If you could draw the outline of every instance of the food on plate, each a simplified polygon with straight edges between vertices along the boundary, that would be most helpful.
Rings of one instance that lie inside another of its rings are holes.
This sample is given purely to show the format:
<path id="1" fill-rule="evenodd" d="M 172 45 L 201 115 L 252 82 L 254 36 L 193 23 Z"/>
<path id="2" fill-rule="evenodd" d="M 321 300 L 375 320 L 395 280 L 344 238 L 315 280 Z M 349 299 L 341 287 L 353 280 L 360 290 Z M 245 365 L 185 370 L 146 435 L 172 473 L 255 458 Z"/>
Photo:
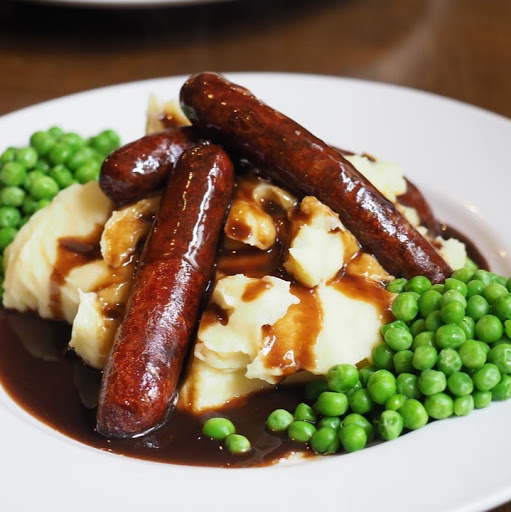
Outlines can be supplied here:
<path id="1" fill-rule="evenodd" d="M 60 128 L 55 126 L 46 131 L 39 131 L 32 134 L 29 147 L 9 147 L 0 156 L 0 252 L 2 253 L 15 237 L 18 231 L 35 212 L 47 206 L 59 191 L 75 183 L 84 183 L 98 178 L 101 162 L 107 154 L 119 146 L 120 142 L 119 136 L 112 130 L 106 130 L 86 140 L 75 132 L 65 132 Z M 3 265 L 1 275 L 3 282 Z"/>
<path id="2" fill-rule="evenodd" d="M 152 99 L 148 135 L 111 153 L 102 165 L 100 182 L 70 186 L 29 220 L 6 250 L 5 306 L 23 313 L 8 312 L 8 341 L 19 337 L 32 355 L 45 353 L 34 341 L 27 311 L 73 324 L 61 337 L 72 348 L 65 360 L 73 362 L 73 383 L 90 417 L 86 424 L 73 417 L 73 428 L 66 426 L 71 401 L 60 409 L 44 394 L 26 398 L 37 411 L 42 399 L 54 426 L 87 443 L 112 451 L 154 460 L 217 465 L 256 465 L 288 458 L 295 452 L 327 454 L 356 451 L 377 440 L 391 440 L 432 420 L 465 413 L 511 395 L 511 282 L 476 267 L 485 263 L 461 240 L 447 237 L 421 193 L 407 181 L 398 165 L 328 146 L 297 124 L 256 100 L 249 92 L 214 74 L 201 74 L 185 82 L 181 97 L 193 126 L 175 105 L 163 108 Z M 53 349 L 46 360 L 63 359 Z M 229 156 L 214 143 L 225 144 Z"/>
<path id="3" fill-rule="evenodd" d="M 389 273 L 406 277 L 422 274 L 438 283 L 450 275 L 451 269 L 430 244 L 396 209 L 393 205 L 338 152 L 308 132 L 298 124 L 259 101 L 248 90 L 231 83 L 219 75 L 210 72 L 192 76 L 181 88 L 181 102 L 186 113 L 199 133 L 239 153 L 261 169 L 265 174 L 279 182 L 284 183 L 296 193 L 313 195 L 337 213 L 341 220 L 368 252 L 375 255 L 379 262 Z"/>
<path id="4" fill-rule="evenodd" d="M 155 190 L 162 188 L 172 168 L 183 151 L 196 144 L 200 141 L 191 127 L 182 126 L 150 134 L 118 149 L 106 157 L 102 165 L 99 183 L 102 190 L 116 205 L 125 204 L 144 197 Z"/>
<path id="5" fill-rule="evenodd" d="M 230 159 L 220 147 L 209 144 L 193 147 L 183 152 L 165 186 L 153 226 L 141 255 L 126 311 L 117 333 L 111 353 L 104 370 L 98 408 L 98 430 L 105 435 L 123 437 L 138 435 L 156 427 L 162 422 L 174 397 L 183 362 L 196 324 L 203 296 L 210 281 L 225 213 L 231 200 L 234 183 L 234 171 Z"/>

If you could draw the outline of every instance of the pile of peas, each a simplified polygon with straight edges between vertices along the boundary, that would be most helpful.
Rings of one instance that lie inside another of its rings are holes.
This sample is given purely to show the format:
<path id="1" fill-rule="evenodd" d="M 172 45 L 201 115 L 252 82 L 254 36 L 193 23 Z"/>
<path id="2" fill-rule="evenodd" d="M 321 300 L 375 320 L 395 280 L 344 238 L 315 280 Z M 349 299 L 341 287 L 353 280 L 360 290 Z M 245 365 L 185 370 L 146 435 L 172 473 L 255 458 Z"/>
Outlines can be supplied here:
<path id="1" fill-rule="evenodd" d="M 28 220 L 32 214 L 48 205 L 59 191 L 75 183 L 85 183 L 98 179 L 101 165 L 105 157 L 120 145 L 120 138 L 114 130 L 107 130 L 87 139 L 74 132 L 65 132 L 59 127 L 55 126 L 46 131 L 37 131 L 31 135 L 29 147 L 9 147 L 0 156 L 0 260 L 3 258 L 3 251 L 14 239 L 18 231 Z M 3 283 L 3 261 L 0 261 L 0 279 Z"/>
<path id="2" fill-rule="evenodd" d="M 381 328 L 382 341 L 372 351 L 372 363 L 359 369 L 351 364 L 340 364 L 330 368 L 326 379 L 312 381 L 305 388 L 305 401 L 297 406 L 293 413 L 280 408 L 269 415 L 266 425 L 271 432 L 284 433 L 292 440 L 308 444 L 313 451 L 320 454 L 331 454 L 343 449 L 347 452 L 360 450 L 375 439 L 386 441 L 397 438 L 401 433 L 423 427 L 431 420 L 468 415 L 472 410 L 487 407 L 490 403 L 511 398 L 511 280 L 486 271 L 463 268 L 456 271 L 442 284 L 433 285 L 426 277 L 418 276 L 409 280 L 399 279 L 390 282 L 387 289 L 397 294 L 391 308 L 395 319 Z"/>

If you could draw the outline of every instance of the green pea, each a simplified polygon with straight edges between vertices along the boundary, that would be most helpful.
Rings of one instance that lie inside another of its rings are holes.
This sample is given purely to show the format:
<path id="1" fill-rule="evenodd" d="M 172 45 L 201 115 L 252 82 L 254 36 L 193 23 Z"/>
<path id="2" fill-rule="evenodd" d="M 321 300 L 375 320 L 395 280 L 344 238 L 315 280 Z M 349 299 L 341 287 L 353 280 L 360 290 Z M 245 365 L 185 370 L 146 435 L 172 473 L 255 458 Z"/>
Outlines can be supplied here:
<path id="1" fill-rule="evenodd" d="M 467 285 L 467 299 L 475 295 L 482 295 L 484 291 L 485 286 L 483 282 L 479 280 L 471 280 Z"/>
<path id="2" fill-rule="evenodd" d="M 373 401 L 369 392 L 367 389 L 359 389 L 349 396 L 348 401 L 349 401 L 349 405 L 352 411 L 359 414 L 366 414 L 372 410 L 373 406 Z"/>
<path id="3" fill-rule="evenodd" d="M 406 291 L 418 293 L 420 295 L 427 291 L 431 289 L 432 284 L 428 278 L 424 276 L 414 276 L 407 282 L 404 288 Z"/>
<path id="4" fill-rule="evenodd" d="M 382 411 L 382 413 L 377 423 L 378 431 L 380 436 L 382 440 L 387 441 L 392 440 L 398 437 L 401 433 L 403 429 L 403 419 L 401 415 L 396 411 L 388 410 Z"/>
<path id="5" fill-rule="evenodd" d="M 511 276 L 506 282 L 506 287 L 509 292 L 511 292 Z"/>
<path id="6" fill-rule="evenodd" d="M 419 334 L 423 332 L 427 332 L 425 324 L 425 318 L 419 318 L 413 322 L 409 329 L 414 339 L 418 334 Z"/>
<path id="7" fill-rule="evenodd" d="M 26 196 L 21 207 L 21 208 L 23 212 L 26 216 L 30 216 L 37 211 L 37 200 L 35 199 L 31 196 Z"/>
<path id="8" fill-rule="evenodd" d="M 34 168 L 36 164 L 38 159 L 38 155 L 35 149 L 31 147 L 24 147 L 17 150 L 16 155 L 15 161 L 20 163 L 26 170 Z"/>
<path id="9" fill-rule="evenodd" d="M 112 148 L 113 149 L 114 149 L 120 146 L 121 141 L 120 137 L 117 132 L 111 129 L 107 129 L 100 133 L 103 136 L 109 141 Z"/>
<path id="10" fill-rule="evenodd" d="M 471 280 L 474 272 L 469 268 L 463 267 L 454 271 L 451 277 L 454 279 L 458 280 L 466 284 Z"/>
<path id="11" fill-rule="evenodd" d="M 475 340 L 466 340 L 459 348 L 459 355 L 464 366 L 469 369 L 477 369 L 482 367 L 485 363 L 487 359 L 487 353 L 484 346 L 483 342 Z"/>
<path id="12" fill-rule="evenodd" d="M 446 291 L 442 296 L 442 298 L 440 302 L 440 306 L 443 306 L 451 302 L 460 302 L 466 309 L 467 301 L 464 295 L 457 290 L 452 289 Z"/>
<path id="13" fill-rule="evenodd" d="M 455 301 L 444 305 L 440 310 L 442 319 L 445 324 L 457 324 L 462 321 L 465 316 L 465 309 L 460 302 Z"/>
<path id="14" fill-rule="evenodd" d="M 37 201 L 37 209 L 40 210 L 47 207 L 51 202 L 49 199 L 39 199 L 39 201 Z"/>
<path id="15" fill-rule="evenodd" d="M 367 384 L 370 377 L 377 369 L 375 366 L 371 365 L 367 365 L 365 366 L 359 370 L 359 378 L 363 387 L 367 387 Z"/>
<path id="16" fill-rule="evenodd" d="M 202 429 L 203 434 L 206 436 L 216 440 L 221 440 L 225 439 L 229 435 L 235 433 L 235 428 L 232 422 L 228 419 L 219 417 L 215 417 L 207 420 Z"/>
<path id="17" fill-rule="evenodd" d="M 340 429 L 341 420 L 339 417 L 335 416 L 332 417 L 328 416 L 324 416 L 318 421 L 317 426 L 318 430 L 324 427 L 327 427 L 336 431 L 336 432 Z"/>
<path id="18" fill-rule="evenodd" d="M 50 169 L 50 165 L 47 161 L 43 160 L 38 160 L 34 168 L 33 167 L 33 171 L 37 171 L 43 174 L 47 174 L 48 173 Z"/>
<path id="19" fill-rule="evenodd" d="M 452 398 L 448 395 L 442 392 L 426 397 L 425 401 L 424 406 L 429 416 L 433 418 L 438 420 L 447 418 L 453 415 L 454 409 L 454 403 Z"/>
<path id="20" fill-rule="evenodd" d="M 439 348 L 457 348 L 466 340 L 466 336 L 464 331 L 460 326 L 450 324 L 439 327 L 435 334 L 435 339 L 436 343 Z"/>
<path id="21" fill-rule="evenodd" d="M 277 409 L 272 412 L 268 417 L 266 421 L 266 425 L 269 430 L 276 432 L 281 432 L 286 431 L 289 426 L 294 420 L 293 415 L 289 412 L 283 409 Z"/>
<path id="22" fill-rule="evenodd" d="M 475 271 L 473 276 L 473 280 L 478 280 L 482 282 L 486 286 L 490 284 L 492 279 L 490 273 L 485 270 L 479 269 Z"/>
<path id="23" fill-rule="evenodd" d="M 485 408 L 490 405 L 492 399 L 492 395 L 491 391 L 486 391 L 476 390 L 472 395 L 474 402 L 474 408 L 479 409 Z"/>
<path id="24" fill-rule="evenodd" d="M 418 385 L 418 376 L 410 373 L 402 373 L 397 376 L 396 383 L 396 389 L 397 393 L 405 395 L 408 398 L 412 398 L 419 399 L 422 395 Z"/>
<path id="25" fill-rule="evenodd" d="M 29 192 L 30 188 L 35 180 L 46 175 L 43 171 L 39 170 L 35 170 L 28 172 L 26 178 L 23 184 L 23 187 Z"/>
<path id="26" fill-rule="evenodd" d="M 493 283 L 485 287 L 483 294 L 484 298 L 488 301 L 489 304 L 494 304 L 496 300 L 507 295 L 508 295 L 508 291 L 504 285 L 496 283 Z"/>
<path id="27" fill-rule="evenodd" d="M 386 332 L 390 329 L 394 328 L 403 329 L 406 331 L 410 331 L 408 325 L 404 322 L 400 320 L 395 320 L 395 321 L 384 324 L 381 328 L 381 333 L 383 337 L 385 336 Z"/>
<path id="28" fill-rule="evenodd" d="M 389 292 L 396 293 L 400 293 L 404 291 L 405 286 L 407 282 L 407 280 L 403 278 L 399 278 L 389 282 L 386 287 L 386 288 Z"/>
<path id="29" fill-rule="evenodd" d="M 465 297 L 466 297 L 467 293 L 467 285 L 463 281 L 450 277 L 452 278 L 447 278 L 445 281 L 445 289 L 444 287 L 445 292 L 447 292 L 451 290 L 454 290 L 458 292 Z"/>
<path id="30" fill-rule="evenodd" d="M 503 375 L 498 383 L 492 388 L 491 392 L 492 396 L 492 400 L 496 401 L 500 401 L 507 400 L 511 397 L 511 376 L 507 375 Z"/>
<path id="31" fill-rule="evenodd" d="M 365 417 L 360 414 L 354 413 L 349 414 L 342 420 L 341 425 L 345 427 L 350 425 L 355 424 L 359 426 L 365 430 L 368 442 L 372 441 L 374 437 L 374 428 L 370 421 Z"/>
<path id="32" fill-rule="evenodd" d="M 476 336 L 482 341 L 488 343 L 494 342 L 501 338 L 504 332 L 503 325 L 499 318 L 493 315 L 485 315 L 476 322 L 475 329 Z"/>
<path id="33" fill-rule="evenodd" d="M 0 164 L 4 164 L 8 162 L 14 161 L 16 155 L 17 149 L 18 148 L 12 147 L 8 147 L 0 156 Z"/>
<path id="34" fill-rule="evenodd" d="M 287 432 L 288 436 L 291 440 L 303 443 L 309 442 L 314 433 L 317 431 L 316 427 L 312 424 L 308 422 L 299 420 L 300 421 L 295 421 L 289 425 Z"/>
<path id="35" fill-rule="evenodd" d="M 488 362 L 496 365 L 501 373 L 502 374 L 507 374 L 511 373 L 511 343 L 505 342 L 491 348 L 487 355 Z"/>
<path id="36" fill-rule="evenodd" d="M 397 393 L 396 393 L 387 400 L 385 404 L 385 409 L 389 410 L 393 410 L 397 411 L 408 399 L 405 395 Z"/>
<path id="37" fill-rule="evenodd" d="M 71 157 L 73 153 L 73 149 L 67 144 L 59 142 L 57 142 L 51 149 L 48 156 L 51 163 L 55 165 L 60 164 L 65 164 L 67 160 Z"/>
<path id="38" fill-rule="evenodd" d="M 401 350 L 395 354 L 393 358 L 394 367 L 396 373 L 408 373 L 413 372 L 414 368 L 413 365 L 413 361 L 414 353 L 410 350 Z"/>
<path id="39" fill-rule="evenodd" d="M 416 348 L 413 355 L 412 364 L 414 368 L 420 371 L 426 370 L 434 367 L 436 363 L 438 354 L 436 349 L 432 346 L 424 345 Z"/>
<path id="40" fill-rule="evenodd" d="M 230 453 L 237 454 L 243 454 L 248 452 L 252 450 L 251 444 L 247 437 L 239 434 L 229 434 L 225 439 L 225 445 L 227 449 Z"/>
<path id="41" fill-rule="evenodd" d="M 373 374 L 369 380 L 368 389 L 371 398 L 375 403 L 383 405 L 392 395 L 396 393 L 396 378 L 389 372 L 385 370 L 379 370 Z"/>
<path id="42" fill-rule="evenodd" d="M 447 386 L 450 392 L 454 395 L 458 397 L 469 395 L 473 392 L 474 386 L 473 382 L 471 378 L 467 373 L 458 371 L 451 374 L 447 381 Z"/>
<path id="43" fill-rule="evenodd" d="M 416 430 L 426 425 L 429 419 L 428 414 L 423 404 L 419 401 L 415 399 L 408 399 L 403 404 L 398 411 L 402 417 L 404 427 L 412 430 Z"/>
<path id="44" fill-rule="evenodd" d="M 500 371 L 497 366 L 491 363 L 487 363 L 480 368 L 472 375 L 472 379 L 475 387 L 479 390 L 484 391 L 489 391 L 500 381 L 501 377 Z"/>
<path id="45" fill-rule="evenodd" d="M 55 140 L 53 136 L 47 132 L 39 131 L 31 135 L 30 142 L 31 146 L 35 149 L 39 156 L 43 156 L 47 155 L 55 143 Z"/>
<path id="46" fill-rule="evenodd" d="M 310 439 L 309 443 L 312 450 L 316 453 L 325 455 L 332 454 L 337 452 L 340 444 L 338 435 L 336 430 L 325 426 L 320 428 L 314 433 Z"/>
<path id="47" fill-rule="evenodd" d="M 18 208 L 7 206 L 2 206 L 0 209 L 0 228 L 7 227 L 11 227 L 16 228 L 20 224 L 21 220 L 21 216 L 20 212 Z"/>
<path id="48" fill-rule="evenodd" d="M 315 409 L 319 414 L 327 416 L 341 416 L 348 410 L 348 400 L 345 394 L 335 392 L 327 391 L 320 394 L 314 406 Z"/>
<path id="49" fill-rule="evenodd" d="M 64 131 L 58 126 L 52 126 L 48 131 L 49 134 L 57 140 L 59 140 L 62 136 L 64 133 Z"/>
<path id="50" fill-rule="evenodd" d="M 82 166 L 77 169 L 75 173 L 75 177 L 79 183 L 83 184 L 99 179 L 99 169 L 97 165 L 89 163 Z"/>
<path id="51" fill-rule="evenodd" d="M 472 317 L 476 321 L 488 314 L 490 309 L 490 305 L 484 297 L 480 295 L 473 295 L 468 299 L 466 311 L 468 316 Z"/>
<path id="52" fill-rule="evenodd" d="M 459 396 L 454 399 L 453 408 L 455 416 L 465 416 L 469 414 L 473 411 L 474 407 L 474 401 L 473 396 L 469 395 L 465 396 Z"/>
<path id="53" fill-rule="evenodd" d="M 382 369 L 393 370 L 393 357 L 395 352 L 385 343 L 374 346 L 372 353 L 372 359 L 373 363 L 377 368 Z"/>
<path id="54" fill-rule="evenodd" d="M 418 301 L 419 311 L 423 317 L 427 317 L 431 313 L 438 310 L 440 307 L 440 303 L 442 298 L 442 294 L 435 290 L 432 289 L 427 291 L 420 297 Z"/>
<path id="55" fill-rule="evenodd" d="M 466 337 L 466 339 L 473 339 L 475 334 L 475 323 L 474 319 L 468 316 L 465 316 L 461 321 L 456 324 L 463 329 L 465 333 Z"/>
<path id="56" fill-rule="evenodd" d="M 441 294 L 443 294 L 445 290 L 445 285 L 440 283 L 439 283 L 432 285 L 432 290 L 439 292 Z"/>
<path id="57" fill-rule="evenodd" d="M 505 332 L 507 336 L 507 337 L 511 339 L 511 320 L 507 320 L 503 322 L 505 323 L 504 324 Z"/>
<path id="58" fill-rule="evenodd" d="M 385 341 L 391 349 L 398 351 L 399 350 L 405 350 L 411 347 L 413 340 L 411 333 L 407 330 L 401 329 L 388 329 L 385 334 Z"/>
<path id="59" fill-rule="evenodd" d="M 311 423 L 315 423 L 317 419 L 316 413 L 314 411 L 310 406 L 304 403 L 299 403 L 296 408 L 293 415 L 295 420 L 307 421 Z"/>
<path id="60" fill-rule="evenodd" d="M 416 350 L 419 346 L 428 346 L 435 347 L 435 336 L 434 332 L 429 331 L 425 331 L 418 334 L 414 339 L 412 346 L 412 350 Z"/>
<path id="61" fill-rule="evenodd" d="M 10 186 L 4 188 L 0 190 L 0 206 L 10 206 L 17 207 L 21 206 L 25 197 L 26 193 L 22 188 L 14 186 Z"/>
<path id="62" fill-rule="evenodd" d="M 349 425 L 341 427 L 338 434 L 339 439 L 344 449 L 348 452 L 352 452 L 357 451 L 362 449 L 366 446 L 367 442 L 367 436 L 365 430 L 361 427 L 355 424 L 351 424 Z"/>
<path id="63" fill-rule="evenodd" d="M 416 296 L 413 292 L 403 292 L 398 295 L 394 300 L 392 306 L 392 312 L 396 319 L 406 322 L 413 320 L 416 316 L 419 310 L 418 307 L 418 302 Z"/>
<path id="64" fill-rule="evenodd" d="M 71 156 L 67 162 L 67 165 L 70 170 L 75 171 L 83 166 L 94 162 L 98 154 L 91 148 L 87 147 L 83 147 L 78 150 Z"/>
<path id="65" fill-rule="evenodd" d="M 102 133 L 101 133 L 96 136 L 91 138 L 89 142 L 90 146 L 103 155 L 106 155 L 112 151 L 116 147 L 113 147 L 110 137 L 106 136 Z"/>
<path id="66" fill-rule="evenodd" d="M 465 261 L 464 268 L 468 269 L 473 274 L 477 269 L 478 271 L 478 266 L 471 258 L 467 256 Z"/>
<path id="67" fill-rule="evenodd" d="M 428 369 L 421 372 L 418 381 L 419 388 L 422 393 L 427 396 L 433 395 L 441 392 L 445 390 L 447 384 L 445 374 L 440 371 L 435 370 L 431 369 Z"/>
<path id="68" fill-rule="evenodd" d="M 438 369 L 444 373 L 447 377 L 458 371 L 462 368 L 463 363 L 461 358 L 459 354 L 456 350 L 450 348 L 446 348 L 441 350 L 438 356 L 436 365 Z"/>
<path id="69" fill-rule="evenodd" d="M 3 165 L 0 170 L 0 183 L 6 187 L 15 186 L 19 186 L 23 184 L 25 180 L 27 175 L 27 171 L 25 166 L 17 161 L 8 162 Z"/>
<path id="70" fill-rule="evenodd" d="M 60 189 L 66 188 L 72 184 L 74 179 L 72 174 L 70 170 L 62 164 L 60 164 L 53 167 L 49 172 L 49 176 L 56 181 Z"/>
<path id="71" fill-rule="evenodd" d="M 355 386 L 359 379 L 359 373 L 356 367 L 350 364 L 337 364 L 329 369 L 327 375 L 327 380 L 330 390 L 340 392 L 346 392 L 350 390 Z"/>
<path id="72" fill-rule="evenodd" d="M 428 331 L 432 332 L 436 332 L 444 323 L 442 319 L 441 312 L 439 311 L 434 311 L 427 316 L 425 324 Z"/>
<path id="73" fill-rule="evenodd" d="M 304 396 L 307 401 L 313 401 L 317 400 L 318 396 L 324 391 L 328 391 L 329 389 L 327 381 L 322 379 L 320 379 L 311 381 L 306 384 Z"/>
<path id="74" fill-rule="evenodd" d="M 502 321 L 505 321 L 511 319 L 511 294 L 501 297 L 494 302 L 493 305 L 492 313 L 496 316 Z"/>
<path id="75" fill-rule="evenodd" d="M 55 180 L 48 176 L 43 176 L 36 179 L 32 184 L 30 188 L 30 194 L 36 199 L 52 199 L 59 191 L 59 186 Z"/>
<path id="76" fill-rule="evenodd" d="M 0 229 L 0 251 L 4 251 L 7 246 L 13 241 L 18 231 L 16 228 L 12 227 L 3 227 L 1 228 Z"/>
<path id="77" fill-rule="evenodd" d="M 86 144 L 86 142 L 79 134 L 72 132 L 67 133 L 63 134 L 60 140 L 60 143 L 69 145 L 73 151 L 73 152 L 77 150 Z"/>

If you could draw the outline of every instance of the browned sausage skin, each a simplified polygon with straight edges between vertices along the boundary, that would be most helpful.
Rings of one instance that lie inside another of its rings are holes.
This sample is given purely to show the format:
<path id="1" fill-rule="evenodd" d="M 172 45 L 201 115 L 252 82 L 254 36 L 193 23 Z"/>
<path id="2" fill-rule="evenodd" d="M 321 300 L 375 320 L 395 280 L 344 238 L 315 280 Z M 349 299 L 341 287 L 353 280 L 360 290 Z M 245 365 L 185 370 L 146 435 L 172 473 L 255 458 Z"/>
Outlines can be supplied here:
<path id="1" fill-rule="evenodd" d="M 453 272 L 427 240 L 398 212 L 394 206 L 337 151 L 314 136 L 295 122 L 261 102 L 248 90 L 230 82 L 218 74 L 203 73 L 190 77 L 182 87 L 180 96 L 182 107 L 200 134 L 238 153 L 259 167 L 272 178 L 302 195 L 313 195 L 338 213 L 342 221 L 366 250 L 374 254 L 385 269 L 395 276 L 403 275 L 406 279 L 419 274 L 428 276 L 433 282 L 441 282 Z"/>
<path id="2" fill-rule="evenodd" d="M 169 173 L 184 150 L 197 144 L 199 140 L 192 127 L 180 127 L 148 135 L 123 146 L 110 154 L 102 164 L 99 181 L 100 187 L 106 195 L 117 205 L 122 205 L 141 198 L 158 189 L 162 188 Z"/>
<path id="3" fill-rule="evenodd" d="M 140 261 L 124 319 L 118 330 L 112 351 L 103 374 L 97 417 L 97 428 L 100 433 L 113 437 L 131 437 L 146 432 L 162 423 L 174 395 L 189 340 L 195 328 L 202 300 L 213 271 L 219 238 L 234 186 L 234 173 L 231 161 L 222 149 L 213 145 L 202 145 L 187 150 L 183 153 L 166 185 L 152 231 L 147 241 Z"/>

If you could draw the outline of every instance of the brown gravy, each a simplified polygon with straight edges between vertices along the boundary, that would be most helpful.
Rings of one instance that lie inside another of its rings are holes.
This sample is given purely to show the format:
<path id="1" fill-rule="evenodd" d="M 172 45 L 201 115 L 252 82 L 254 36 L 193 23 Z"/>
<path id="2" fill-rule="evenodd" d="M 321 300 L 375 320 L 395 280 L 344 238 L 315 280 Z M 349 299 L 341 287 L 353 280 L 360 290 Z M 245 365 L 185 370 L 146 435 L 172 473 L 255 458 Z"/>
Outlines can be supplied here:
<path id="1" fill-rule="evenodd" d="M 292 411 L 302 399 L 303 391 L 300 387 L 280 388 L 271 392 L 254 394 L 247 399 L 234 401 L 221 410 L 196 416 L 175 410 L 171 415 L 166 425 L 146 436 L 129 440 L 108 439 L 98 434 L 95 429 L 95 407 L 99 387 L 100 373 L 86 366 L 66 348 L 70 332 L 69 326 L 63 323 L 43 320 L 34 315 L 24 314 L 0 309 L 0 329 L 2 336 L 0 347 L 0 382 L 15 402 L 44 423 L 65 435 L 92 447 L 136 458 L 167 463 L 208 466 L 239 467 L 271 464 L 293 452 L 309 452 L 303 445 L 290 441 L 283 435 L 270 434 L 264 427 L 269 412 L 282 407 Z M 238 432 L 248 436 L 254 449 L 247 455 L 231 455 L 222 449 L 221 443 L 202 437 L 201 426 L 211 416 L 227 416 L 236 426 Z"/>

